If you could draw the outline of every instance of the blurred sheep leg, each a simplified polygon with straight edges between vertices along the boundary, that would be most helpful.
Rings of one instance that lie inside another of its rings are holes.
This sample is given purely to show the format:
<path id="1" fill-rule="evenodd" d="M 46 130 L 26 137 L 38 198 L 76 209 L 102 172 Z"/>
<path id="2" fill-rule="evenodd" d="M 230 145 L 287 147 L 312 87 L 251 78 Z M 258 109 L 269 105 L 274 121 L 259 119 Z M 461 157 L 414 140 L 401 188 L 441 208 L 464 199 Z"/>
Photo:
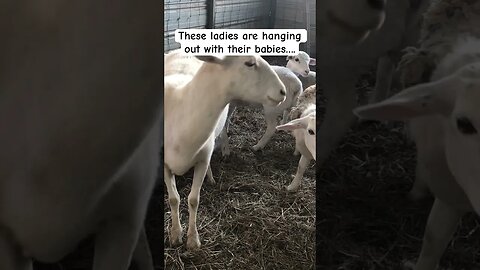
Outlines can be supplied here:
<path id="1" fill-rule="evenodd" d="M 20 254 L 21 250 L 16 246 L 9 240 L 10 238 L 1 227 L 0 229 L 0 269 L 28 270 L 32 270 L 32 263 L 30 259 L 26 259 Z"/>
<path id="2" fill-rule="evenodd" d="M 350 72 L 340 71 L 331 74 L 339 75 L 344 74 L 351 75 L 342 77 L 332 76 L 328 76 L 322 77 L 322 83 L 325 95 L 327 99 L 326 110 L 323 122 L 317 134 L 317 140 L 319 143 L 319 154 L 317 157 L 316 165 L 321 166 L 328 157 L 330 153 L 338 144 L 356 118 L 353 114 L 352 110 L 357 105 L 356 98 L 355 80 L 356 76 Z"/>
<path id="3" fill-rule="evenodd" d="M 305 171 L 307 167 L 312 159 L 313 158 L 302 155 L 299 162 L 296 174 L 293 180 L 287 188 L 288 192 L 294 192 L 298 190 L 301 184 L 302 179 Z M 308 151 L 308 149 L 305 150 Z"/>
<path id="4" fill-rule="evenodd" d="M 437 198 L 434 203 L 427 222 L 421 252 L 416 264 L 415 270 L 433 270 L 437 269 L 439 261 L 451 238 L 456 230 L 458 222 L 465 212 L 451 207 Z"/>
<path id="5" fill-rule="evenodd" d="M 140 233 L 136 247 L 133 254 L 132 261 L 136 266 L 136 269 L 141 270 L 152 270 L 154 269 L 152 256 L 151 253 L 148 241 L 146 234 L 145 229 L 143 228 Z"/>
<path id="6" fill-rule="evenodd" d="M 375 89 L 370 98 L 369 103 L 376 103 L 381 101 L 385 99 L 389 96 L 389 91 L 391 87 L 394 70 L 395 66 L 393 61 L 390 56 L 386 55 L 381 57 L 378 61 L 376 79 Z"/>

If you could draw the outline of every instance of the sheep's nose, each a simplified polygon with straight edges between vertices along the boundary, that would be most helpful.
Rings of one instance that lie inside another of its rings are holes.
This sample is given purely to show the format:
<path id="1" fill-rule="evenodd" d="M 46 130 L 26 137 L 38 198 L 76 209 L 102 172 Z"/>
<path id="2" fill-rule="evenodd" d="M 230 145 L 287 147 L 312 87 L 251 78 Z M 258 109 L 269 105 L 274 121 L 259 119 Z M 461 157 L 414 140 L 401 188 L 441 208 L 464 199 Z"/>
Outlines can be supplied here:
<path id="1" fill-rule="evenodd" d="M 378 10 L 384 10 L 385 8 L 385 0 L 367 0 L 367 1 L 371 8 Z"/>
<path id="2" fill-rule="evenodd" d="M 305 70 L 305 73 L 308 74 L 309 72 L 309 70 Z"/>
<path id="3" fill-rule="evenodd" d="M 284 95 L 285 97 L 286 93 L 285 89 L 280 89 L 280 93 L 283 97 Z"/>

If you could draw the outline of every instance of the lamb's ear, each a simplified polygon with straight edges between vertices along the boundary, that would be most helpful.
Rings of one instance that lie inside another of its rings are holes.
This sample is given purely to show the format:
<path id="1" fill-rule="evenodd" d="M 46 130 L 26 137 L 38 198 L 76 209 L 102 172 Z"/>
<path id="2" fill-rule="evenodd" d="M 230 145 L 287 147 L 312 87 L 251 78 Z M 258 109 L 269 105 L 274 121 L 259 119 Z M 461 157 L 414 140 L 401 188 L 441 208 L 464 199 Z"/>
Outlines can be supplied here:
<path id="1" fill-rule="evenodd" d="M 439 113 L 447 116 L 452 110 L 455 99 L 456 91 L 463 83 L 457 73 L 434 82 L 420 84 L 404 90 L 390 98 L 378 103 L 362 106 L 355 109 L 353 113 L 363 119 L 380 120 L 407 120 L 419 116 Z"/>
<path id="2" fill-rule="evenodd" d="M 216 56 L 209 56 L 211 55 L 203 56 L 197 55 L 196 58 L 202 61 L 212 63 L 219 64 L 223 63 L 223 58 Z"/>
<path id="3" fill-rule="evenodd" d="M 278 130 L 284 130 L 289 131 L 297 129 L 306 129 L 308 125 L 307 116 L 304 117 L 292 120 L 289 122 L 283 125 L 280 125 L 275 128 Z"/>
<path id="4" fill-rule="evenodd" d="M 314 58 L 310 58 L 309 65 L 314 66 L 316 65 L 316 59 Z"/>

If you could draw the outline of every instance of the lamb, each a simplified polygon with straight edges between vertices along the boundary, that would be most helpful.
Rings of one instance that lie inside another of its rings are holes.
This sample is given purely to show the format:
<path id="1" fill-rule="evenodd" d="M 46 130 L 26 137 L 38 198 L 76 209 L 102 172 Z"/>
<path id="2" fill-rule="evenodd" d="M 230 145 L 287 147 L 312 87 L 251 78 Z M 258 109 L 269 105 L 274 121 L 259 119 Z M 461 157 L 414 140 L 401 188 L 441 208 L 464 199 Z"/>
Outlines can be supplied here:
<path id="1" fill-rule="evenodd" d="M 0 33 L 2 37 L 0 64 L 2 75 L 0 79 L 0 251 L 0 269 L 19 270 L 32 269 L 32 260 L 51 263 L 56 262 L 73 250 L 78 243 L 89 235 L 95 234 L 95 251 L 93 270 L 127 270 L 133 257 L 139 264 L 139 269 L 154 270 L 143 225 L 148 202 L 154 186 L 159 157 L 163 97 L 159 78 L 161 35 L 158 31 L 159 20 L 156 1 L 118 1 L 112 6 L 109 1 L 85 0 L 65 5 L 58 1 L 49 1 L 48 9 L 32 2 L 17 1 L 1 5 L 5 12 L 0 19 Z"/>
<path id="2" fill-rule="evenodd" d="M 292 108 L 290 115 L 291 121 L 284 125 L 276 126 L 277 130 L 286 130 L 293 131 L 296 143 L 296 149 L 301 153 L 301 157 L 299 163 L 296 174 L 292 182 L 287 188 L 288 191 L 293 192 L 298 191 L 299 187 L 300 187 L 304 172 L 312 159 L 316 159 L 316 85 L 313 85 L 308 88 L 300 95 L 296 107 Z"/>
<path id="3" fill-rule="evenodd" d="M 386 19 L 382 27 L 376 32 L 372 33 L 362 43 L 355 46 L 339 46 L 323 40 L 319 40 L 319 50 L 317 50 L 317 61 L 316 70 L 323 75 L 320 79 L 327 101 L 324 119 L 320 127 L 318 140 L 320 144 L 317 165 L 322 165 L 332 150 L 336 147 L 342 137 L 356 119 L 352 112 L 357 103 L 355 84 L 360 74 L 367 71 L 371 65 L 378 61 L 377 79 L 372 101 L 387 98 L 395 65 L 400 56 L 401 49 L 408 44 L 414 44 L 418 37 L 418 31 L 421 15 L 428 5 L 428 0 L 419 1 L 399 0 L 397 1 L 388 1 L 386 7 Z"/>
<path id="4" fill-rule="evenodd" d="M 178 73 L 171 73 L 165 77 L 165 124 L 164 157 L 164 180 L 167 188 L 172 217 L 172 224 L 169 238 L 172 245 L 182 244 L 182 228 L 180 224 L 179 209 L 180 198 L 175 183 L 175 175 L 181 175 L 194 166 L 194 175 L 191 191 L 188 197 L 189 213 L 189 223 L 187 235 L 187 249 L 198 249 L 201 245 L 196 224 L 196 219 L 199 202 L 200 190 L 208 168 L 214 145 L 215 129 L 219 130 L 225 122 L 229 104 L 234 98 L 248 102 L 260 102 L 265 105 L 276 106 L 285 100 L 286 90 L 278 76 L 265 60 L 258 56 L 241 56 L 219 57 L 209 56 L 189 57 L 180 54 L 176 57 L 166 57 L 165 67 L 166 71 L 176 69 Z M 183 70 L 174 67 L 178 64 L 182 64 Z M 185 61 L 189 61 L 190 65 L 183 65 Z"/>
<path id="5" fill-rule="evenodd" d="M 263 105 L 266 123 L 268 124 L 265 132 L 258 142 L 251 148 L 255 151 L 262 150 L 274 134 L 275 134 L 278 116 L 283 114 L 282 123 L 286 122 L 289 109 L 294 105 L 298 97 L 303 91 L 302 85 L 300 80 L 289 68 L 278 66 L 270 66 L 276 73 L 286 88 L 286 100 L 278 106 Z M 223 156 L 228 156 L 230 152 L 228 134 L 227 136 L 229 124 L 228 120 L 223 130 L 217 143 L 221 148 Z M 238 105 L 249 105 L 247 103 L 235 101 L 230 104 L 230 107 L 227 119 L 230 119 L 231 116 Z"/>
<path id="6" fill-rule="evenodd" d="M 298 55 L 291 55 L 287 56 L 287 62 L 286 67 L 290 69 L 294 73 L 298 76 L 302 84 L 303 90 L 316 83 L 316 72 L 310 70 L 309 66 L 312 65 L 312 66 L 316 65 L 316 59 L 310 57 L 307 53 L 303 51 L 299 51 Z"/>
<path id="7" fill-rule="evenodd" d="M 377 30 L 383 25 L 386 15 L 386 0 L 324 0 L 318 1 L 317 16 L 320 21 L 317 33 L 317 40 L 328 39 L 337 43 L 344 44 L 360 43 L 366 39 L 373 31 Z"/>

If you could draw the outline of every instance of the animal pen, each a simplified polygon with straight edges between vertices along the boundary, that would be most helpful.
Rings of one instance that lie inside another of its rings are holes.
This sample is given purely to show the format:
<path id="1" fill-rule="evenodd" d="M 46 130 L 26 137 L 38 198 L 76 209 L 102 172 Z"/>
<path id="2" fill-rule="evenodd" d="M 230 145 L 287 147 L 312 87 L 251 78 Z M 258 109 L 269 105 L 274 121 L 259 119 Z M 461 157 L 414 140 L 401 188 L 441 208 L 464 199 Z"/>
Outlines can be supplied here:
<path id="1" fill-rule="evenodd" d="M 185 244 L 179 247 L 171 246 L 168 239 L 171 218 L 167 194 L 164 195 L 164 245 L 165 269 L 313 269 L 315 265 L 315 166 L 311 164 L 305 173 L 300 191 L 292 194 L 287 192 L 285 188 L 292 180 L 297 168 L 300 156 L 293 156 L 295 140 L 290 133 L 278 131 L 262 151 L 253 151 L 252 147 L 258 140 L 266 129 L 266 125 L 261 107 L 243 106 L 237 108 L 231 119 L 229 130 L 231 155 L 223 157 L 219 150 L 215 150 L 212 157 L 211 165 L 216 184 L 205 181 L 202 187 L 198 212 L 197 224 L 202 246 L 198 252 L 186 251 Z M 174 30 L 187 28 L 208 29 L 307 29 L 308 35 L 307 43 L 300 44 L 300 49 L 315 57 L 315 0 L 293 0 L 219 0 L 215 1 L 181 0 L 165 0 L 164 5 L 164 45 L 165 53 L 181 47 L 174 39 Z M 177 186 L 180 196 L 181 224 L 186 224 L 188 213 L 187 199 L 192 181 L 192 172 L 182 176 L 177 176 Z M 286 56 L 264 57 L 272 65 L 286 66 Z"/>

